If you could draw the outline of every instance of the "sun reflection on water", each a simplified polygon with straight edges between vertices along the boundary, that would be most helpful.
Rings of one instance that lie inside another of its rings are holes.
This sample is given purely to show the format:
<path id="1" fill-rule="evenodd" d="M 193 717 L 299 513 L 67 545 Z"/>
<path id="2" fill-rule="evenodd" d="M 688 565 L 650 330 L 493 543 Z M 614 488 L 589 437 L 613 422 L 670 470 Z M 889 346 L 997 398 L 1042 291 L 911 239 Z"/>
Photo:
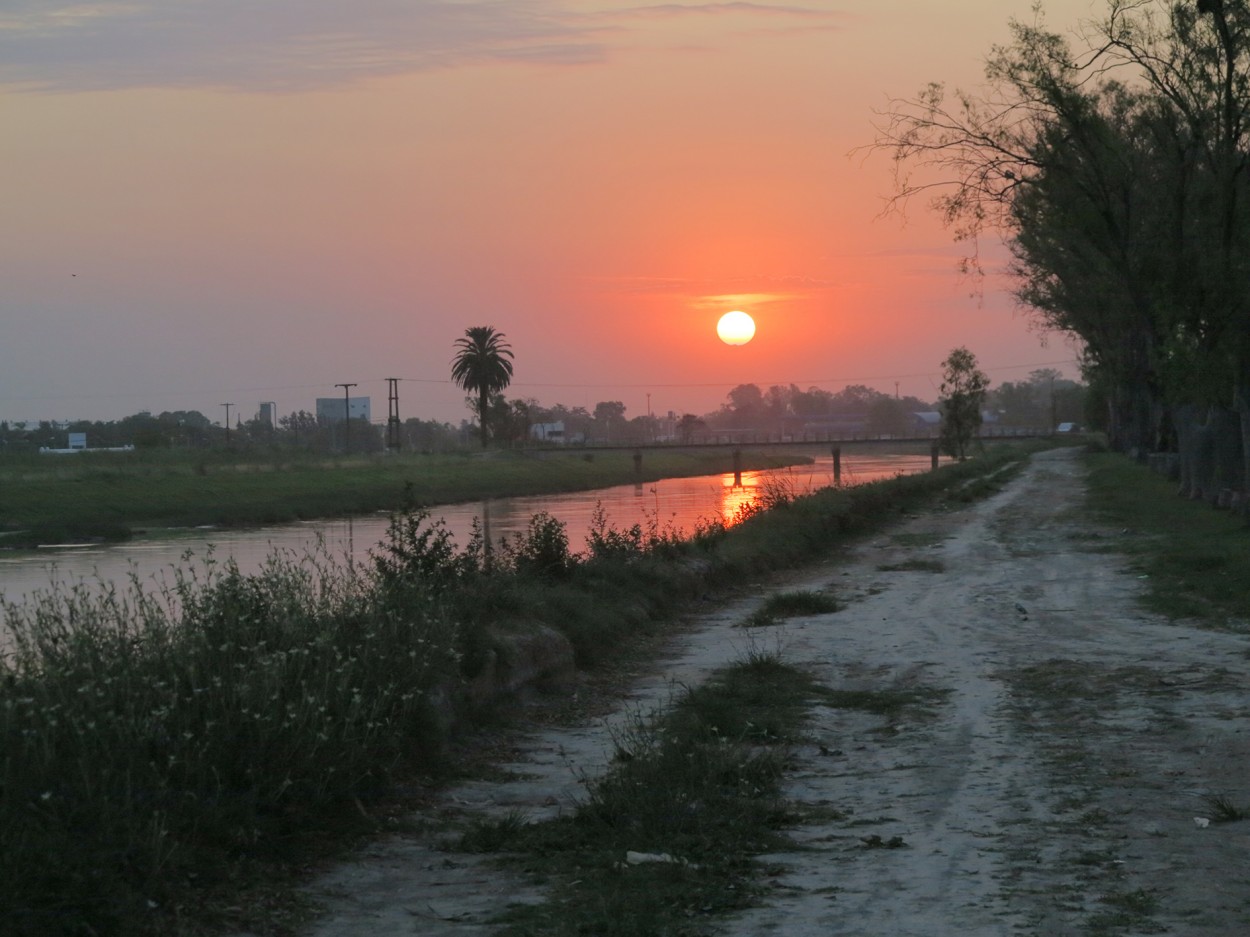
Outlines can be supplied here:
<path id="1" fill-rule="evenodd" d="M 754 472 L 741 473 L 741 484 L 735 483 L 735 476 L 732 472 L 721 476 L 721 497 L 720 514 L 727 526 L 740 521 L 746 514 L 754 508 L 758 500 L 760 473 Z"/>

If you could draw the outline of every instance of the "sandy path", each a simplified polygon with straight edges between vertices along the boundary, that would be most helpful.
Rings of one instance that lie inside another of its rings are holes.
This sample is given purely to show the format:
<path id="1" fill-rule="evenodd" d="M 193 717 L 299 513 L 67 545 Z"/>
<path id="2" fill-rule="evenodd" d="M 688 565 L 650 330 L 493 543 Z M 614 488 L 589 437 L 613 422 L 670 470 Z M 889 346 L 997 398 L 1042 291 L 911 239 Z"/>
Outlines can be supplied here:
<path id="1" fill-rule="evenodd" d="M 957 512 L 919 517 L 865 545 L 849 560 L 808 570 L 786 588 L 833 588 L 850 605 L 839 613 L 795 619 L 768 631 L 733 628 L 763 599 L 759 594 L 712 613 L 679 642 L 662 676 L 640 681 L 623 713 L 664 703 L 676 683 L 689 683 L 737 658 L 750 642 L 780 643 L 789 662 L 812 668 L 828 686 L 840 688 L 928 687 L 940 693 L 928 712 L 893 719 L 823 706 L 815 711 L 810 743 L 798 749 L 788 794 L 830 817 L 794 831 L 795 852 L 771 857 L 773 889 L 766 904 L 722 925 L 728 935 L 918 935 L 1063 935 L 1162 933 L 1227 937 L 1250 933 L 1250 822 L 1198 824 L 1216 794 L 1250 810 L 1250 680 L 1246 638 L 1153 621 L 1133 601 L 1138 584 L 1080 513 L 1081 473 L 1074 451 L 1063 450 L 1035 457 L 1026 472 L 995 497 Z M 542 897 L 473 857 L 439 852 L 419 838 L 388 839 L 316 883 L 315 893 L 329 910 L 310 934 L 320 937 L 488 934 L 488 917 L 509 902 Z M 459 817 L 522 810 L 535 818 L 568 808 L 580 791 L 579 777 L 601 771 L 612 745 L 608 720 L 579 728 L 537 733 L 519 744 L 514 781 L 472 784 L 447 794 L 445 812 Z M 878 848 L 898 836 L 899 848 Z"/>

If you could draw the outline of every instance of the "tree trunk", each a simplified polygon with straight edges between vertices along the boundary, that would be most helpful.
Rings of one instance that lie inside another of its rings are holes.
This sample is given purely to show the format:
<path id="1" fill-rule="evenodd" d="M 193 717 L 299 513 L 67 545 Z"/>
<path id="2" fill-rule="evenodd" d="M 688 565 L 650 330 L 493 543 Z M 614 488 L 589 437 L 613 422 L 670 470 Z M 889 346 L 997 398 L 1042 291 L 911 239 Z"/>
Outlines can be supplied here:
<path id="1" fill-rule="evenodd" d="M 1108 443 L 1111 449 L 1128 455 L 1136 461 L 1144 463 L 1148 455 L 1154 448 L 1156 439 L 1157 407 L 1153 390 L 1147 378 L 1126 375 L 1126 379 L 1110 391 L 1108 404 L 1109 410 Z"/>
<path id="2" fill-rule="evenodd" d="M 1212 408 L 1208 423 L 1211 430 L 1214 468 L 1213 490 L 1208 495 L 1207 500 L 1222 507 L 1229 507 L 1245 488 L 1245 471 L 1243 461 L 1244 450 L 1241 414 L 1230 408 L 1219 406 Z"/>
<path id="3" fill-rule="evenodd" d="M 1234 405 L 1239 417 L 1242 447 L 1242 480 L 1238 491 L 1239 499 L 1238 509 L 1250 523 L 1250 374 L 1245 367 L 1238 370 L 1238 377 L 1234 394 Z"/>
<path id="4" fill-rule="evenodd" d="M 1198 405 L 1186 404 L 1175 407 L 1172 420 L 1176 431 L 1180 480 L 1178 495 L 1190 500 L 1199 498 L 1210 473 L 1207 463 L 1211 460 L 1203 458 L 1203 447 L 1205 440 L 1204 427 L 1200 421 L 1201 409 Z"/>
<path id="5" fill-rule="evenodd" d="M 1181 405 L 1174 409 L 1181 474 L 1180 495 L 1191 500 L 1202 500 L 1213 505 L 1221 504 L 1222 492 L 1240 492 L 1244 490 L 1243 437 L 1241 425 L 1245 415 L 1215 404 L 1204 410 L 1197 405 Z M 1225 502 L 1230 500 L 1227 494 L 1223 496 Z"/>

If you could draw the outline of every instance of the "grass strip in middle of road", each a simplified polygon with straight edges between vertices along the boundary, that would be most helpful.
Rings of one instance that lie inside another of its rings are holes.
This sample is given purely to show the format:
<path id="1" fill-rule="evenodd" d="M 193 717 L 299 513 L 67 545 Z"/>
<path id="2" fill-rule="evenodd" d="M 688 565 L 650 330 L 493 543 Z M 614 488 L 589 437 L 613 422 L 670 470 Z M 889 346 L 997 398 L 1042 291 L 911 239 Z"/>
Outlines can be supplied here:
<path id="1" fill-rule="evenodd" d="M 748 906 L 758 897 L 760 875 L 754 856 L 790 845 L 782 829 L 798 820 L 781 795 L 781 783 L 790 751 L 820 690 L 812 676 L 783 662 L 777 654 L 754 650 L 742 661 L 717 673 L 705 684 L 689 690 L 663 715 L 639 716 L 617 737 L 614 763 L 607 775 L 588 783 L 588 798 L 570 815 L 539 823 L 527 823 L 522 816 L 476 823 L 456 843 L 459 850 L 502 853 L 501 860 L 548 884 L 551 896 L 543 904 L 514 908 L 505 914 L 501 933 L 513 937 L 592 934 L 620 937 L 706 933 L 717 917 Z"/>

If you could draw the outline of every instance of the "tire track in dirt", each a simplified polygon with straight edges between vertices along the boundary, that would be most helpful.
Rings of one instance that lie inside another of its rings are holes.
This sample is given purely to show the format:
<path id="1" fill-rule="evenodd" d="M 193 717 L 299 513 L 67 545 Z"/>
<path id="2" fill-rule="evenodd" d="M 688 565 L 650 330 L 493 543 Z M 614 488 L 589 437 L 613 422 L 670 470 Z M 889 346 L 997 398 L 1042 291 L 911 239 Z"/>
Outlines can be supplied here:
<path id="1" fill-rule="evenodd" d="M 806 752 L 790 793 L 801 802 L 827 802 L 848 812 L 847 818 L 798 832 L 809 851 L 773 858 L 785 866 L 774 901 L 739 918 L 727 933 L 886 937 L 1012 934 L 1062 935 L 1147 932 L 1224 935 L 1246 933 L 1250 924 L 1250 885 L 1238 854 L 1248 836 L 1235 826 L 1198 830 L 1193 788 L 1236 782 L 1242 799 L 1250 801 L 1244 756 L 1246 639 L 1152 621 L 1135 604 L 1137 585 L 1114 555 L 1089 551 L 1096 532 L 1081 519 L 1083 492 L 1075 451 L 1044 453 L 1006 491 L 957 515 L 922 519 L 902 538 L 886 538 L 863 550 L 849 575 L 869 580 L 862 599 L 844 613 L 791 624 L 788 654 L 835 687 L 866 673 L 879 684 L 910 673 L 950 694 L 930 719 L 893 733 L 880 722 L 840 712 L 824 713 L 816 729 L 824 749 L 846 752 L 844 770 Z M 1179 760 L 1213 730 L 1212 716 L 1224 710 L 1221 746 L 1232 757 L 1201 769 L 1190 763 L 1169 781 L 1161 763 Z M 925 528 L 942 541 L 920 551 L 933 571 L 873 572 L 882 566 L 905 568 Z M 866 848 L 864 834 L 907 843 L 899 849 Z M 1220 903 L 1211 901 L 1215 881 L 1230 892 Z M 1176 693 L 1186 674 L 1200 676 Z M 1072 667 L 1085 680 L 1063 679 Z"/>

